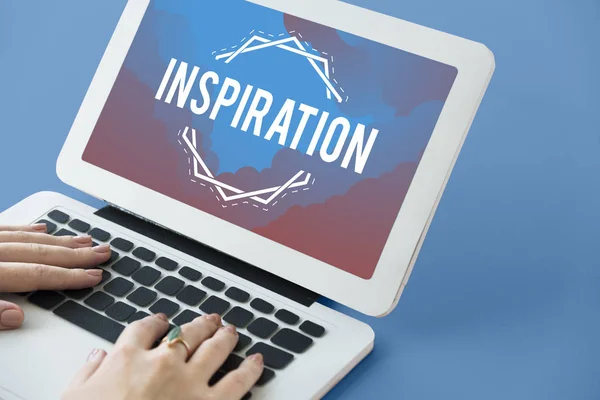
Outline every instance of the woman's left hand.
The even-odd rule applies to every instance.
[[[88,236],[67,236],[57,237],[46,234],[46,224],[41,224],[29,226],[0,226],[0,293],[5,292],[17,293],[38,290],[55,290],[80,289],[94,286],[100,283],[102,276],[102,269],[85,269],[101,264],[110,258],[111,251],[109,245],[103,245],[92,247],[92,238]],[[21,326],[24,316],[22,309],[17,305],[0,299],[0,330],[14,329]]]

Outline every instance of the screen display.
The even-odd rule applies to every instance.
[[[371,279],[419,163],[457,74],[457,68],[241,0],[217,1],[156,0],[151,3],[84,152],[82,160],[363,279]]]

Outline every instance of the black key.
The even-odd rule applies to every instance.
[[[77,234],[69,230],[62,228],[57,232],[53,235],[58,237],[63,236],[77,236]]]
[[[68,225],[70,227],[76,230],[77,231],[84,233],[90,230],[91,226],[87,223],[78,219],[73,219],[75,220],[70,221]]]
[[[230,354],[227,358],[223,364],[219,369],[223,372],[227,373],[232,371],[238,368],[244,360],[243,358],[235,354]]]
[[[299,321],[299,317],[297,315],[290,312],[284,309],[280,309],[275,313],[275,317],[283,322],[288,323],[286,324],[294,325]]]
[[[136,257],[148,262],[153,261],[156,255],[154,252],[143,247],[139,247],[134,250],[132,254]]]
[[[169,318],[175,314],[179,310],[180,306],[175,303],[163,298],[164,299],[160,299],[155,303],[154,303],[150,309],[151,312],[155,314],[159,313],[163,313]]]
[[[253,354],[260,353],[263,355],[265,365],[275,369],[281,369],[285,367],[293,360],[294,356],[291,354],[281,350],[273,347],[267,344],[259,342],[257,343],[245,353],[248,357]]]
[[[117,277],[104,286],[104,291],[119,297],[123,296],[130,291],[134,287],[133,283],[121,277]]]
[[[126,298],[135,304],[140,306],[145,307],[152,303],[157,297],[157,293],[153,291],[143,287],[139,287]]]
[[[209,386],[212,386],[218,383],[225,375],[225,373],[219,370],[214,374],[208,382]],[[243,400],[250,400],[252,396],[252,392],[248,392],[240,399]]]
[[[130,324],[136,321],[144,318],[148,316],[149,316],[149,314],[145,312],[141,311],[138,311],[132,315],[128,320],[127,322]]]
[[[167,276],[154,287],[159,291],[167,295],[172,296],[181,290],[184,285],[184,282],[176,278],[169,276]]]
[[[304,332],[312,336],[317,338],[321,337],[325,333],[325,329],[321,326],[310,321],[305,321],[300,325],[299,329]]]
[[[195,282],[199,280],[202,276],[200,272],[189,267],[183,267],[183,268],[179,270],[179,274],[184,277],[190,280]]]
[[[275,334],[271,340],[271,342],[287,350],[297,353],[302,353],[306,351],[311,345],[313,343],[313,339],[285,327]]]
[[[210,277],[206,277],[202,282],[203,285],[215,291],[221,291],[225,287],[224,283],[214,278]]]
[[[132,275],[142,264],[138,261],[133,259],[127,256],[125,256],[116,262],[112,267],[113,270],[123,275],[128,276]]]
[[[133,247],[133,243],[127,240],[120,238],[117,237],[110,242],[111,245],[116,248],[126,252],[130,251]]]
[[[265,339],[275,332],[279,325],[267,319],[261,317],[252,322],[247,328],[249,332],[261,338]]]
[[[212,314],[214,313],[222,315],[229,307],[230,303],[226,301],[215,296],[211,296],[200,306],[200,310],[201,310],[207,314]]]
[[[119,256],[119,253],[111,249],[111,255],[109,259],[105,262],[100,265],[104,266],[107,266],[117,260]]]
[[[93,228],[89,233],[90,236],[95,239],[105,242],[109,240],[111,236],[109,233],[99,228]]]
[[[200,316],[201,315],[190,310],[185,310],[173,319],[173,323],[178,326],[181,326],[192,321],[196,318]]]
[[[28,298],[30,302],[38,306],[48,310],[52,309],[64,300],[65,296],[57,292],[51,291],[37,291]]]
[[[225,375],[225,373],[218,371],[211,377],[211,378],[208,383],[210,387],[211,386],[212,386],[219,382]]]
[[[256,383],[257,386],[263,386],[270,382],[275,376],[275,372],[267,368],[264,368],[262,373],[260,377]]]
[[[251,307],[261,312],[268,314],[272,313],[274,309],[273,305],[259,298],[254,298],[250,304]]]
[[[111,273],[105,270],[103,270],[102,277],[102,279],[99,285],[102,284],[108,280],[112,275]]]
[[[136,311],[134,308],[122,302],[117,302],[111,306],[106,310],[106,314],[110,317],[118,321],[127,321]]]
[[[36,223],[41,224],[45,224],[47,228],[46,232],[47,234],[51,234],[56,230],[57,226],[57,225],[47,220],[43,219],[39,221]]]
[[[135,273],[132,277],[133,280],[143,285],[147,286],[151,286],[161,277],[161,273],[157,270],[148,266],[144,266],[144,267],[135,272]]]
[[[175,297],[182,302],[186,304],[191,306],[195,306],[200,303],[201,300],[206,296],[206,292],[203,291],[192,286],[187,286]]]
[[[114,298],[107,294],[103,292],[95,292],[83,302],[96,310],[101,311],[105,309],[109,306],[114,303]]]
[[[238,333],[238,341],[234,350],[235,352],[239,352],[240,351],[246,347],[252,342],[251,338],[239,332]]]
[[[235,287],[230,287],[225,293],[226,296],[236,301],[244,303],[248,301],[249,297],[250,297],[248,293],[242,290]]]
[[[234,307],[225,315],[223,319],[227,322],[239,328],[245,327],[254,318],[254,314],[240,307]]]
[[[178,263],[172,260],[165,257],[159,257],[155,262],[155,264],[164,269],[169,271],[173,271],[177,269],[178,265]]]
[[[91,288],[83,288],[85,289],[73,290],[67,290],[63,291],[64,294],[71,298],[78,300],[80,300],[84,298],[92,292],[94,290]]]
[[[56,309],[54,313],[68,321],[110,342],[115,343],[124,329],[124,326],[81,305],[69,300]]]
[[[70,216],[58,210],[52,210],[48,215],[49,218],[59,223],[63,224],[67,222],[69,220]]]

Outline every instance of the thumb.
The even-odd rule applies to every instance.
[[[96,371],[100,366],[106,356],[106,351],[99,349],[93,349],[89,355],[83,367],[79,371],[76,375],[71,384],[71,386],[78,386],[84,384]]]
[[[5,330],[9,330],[19,328],[23,322],[24,318],[23,312],[21,308],[15,304],[0,300],[0,331]]]

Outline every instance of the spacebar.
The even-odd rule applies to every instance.
[[[76,325],[96,335],[113,343],[115,343],[122,332],[125,328],[124,326],[75,302],[69,300],[54,310],[55,314]]]

